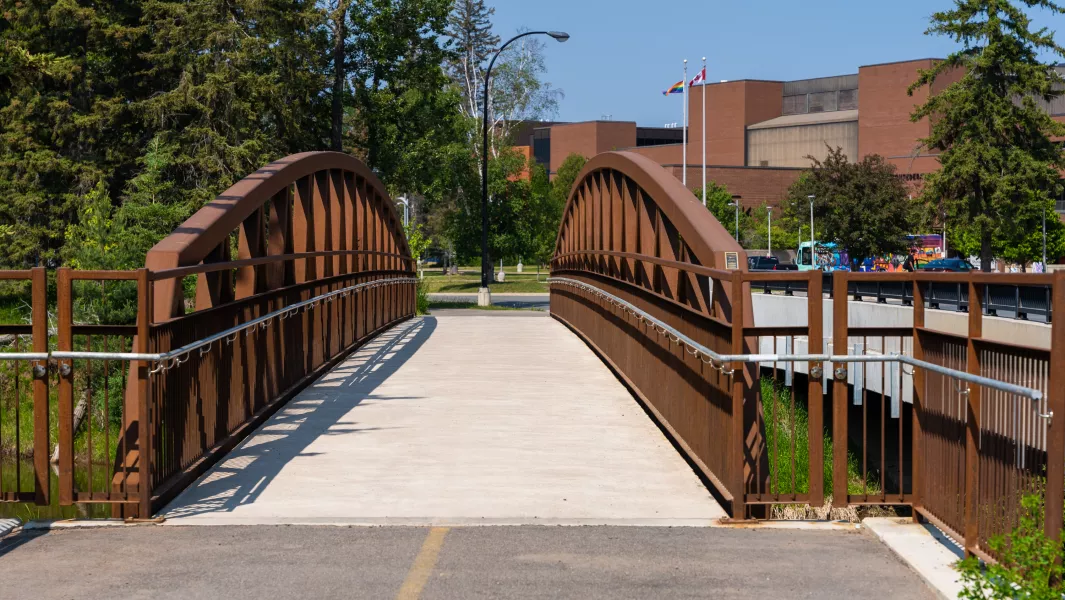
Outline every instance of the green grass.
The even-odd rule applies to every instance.
[[[792,390],[768,378],[764,378],[760,381],[771,476],[771,493],[789,494],[794,493],[808,493],[810,489],[809,424],[808,410],[802,394],[796,397],[796,403],[792,404]],[[833,454],[833,443],[830,433],[826,431],[823,437],[823,489],[826,498],[831,497],[833,480],[832,458]],[[863,489],[860,460],[854,452],[848,452],[848,494],[863,494]],[[879,494],[879,481],[869,479],[865,488],[869,494]],[[793,443],[795,458],[792,466],[792,447]]]
[[[492,311],[536,311],[537,309],[497,305],[483,306],[479,306],[474,303],[458,302],[429,302],[429,311],[435,310],[452,309],[462,309]]]
[[[425,282],[427,293],[476,293],[480,287],[480,277],[475,275],[466,275],[446,276],[438,274],[432,276],[426,272]],[[518,293],[549,293],[549,288],[546,281],[537,281],[535,274],[508,275],[503,283],[492,282],[490,290],[495,294]]]
[[[0,324],[24,324],[29,323],[30,309],[21,298],[7,296],[9,297],[0,296]]]

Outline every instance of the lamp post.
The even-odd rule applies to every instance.
[[[740,200],[743,197],[739,195],[732,195],[731,197],[733,201],[727,205],[735,207],[735,238],[738,243],[740,239],[739,234],[739,222]]]
[[[395,202],[398,204],[402,204],[404,209],[403,220],[404,228],[407,229],[409,228],[409,201],[406,196],[402,196]]]
[[[1042,272],[1047,273],[1047,252],[1046,248],[1047,242],[1046,219],[1046,210],[1044,206],[1042,217]]]
[[[767,227],[767,233],[768,243],[767,258],[772,256],[771,219],[772,219],[772,207],[766,207],[767,209],[768,222]]]
[[[482,200],[481,204],[482,220],[482,240],[481,287],[478,294],[478,305],[486,306],[491,304],[489,285],[492,267],[489,261],[488,250],[488,174],[489,146],[488,142],[490,82],[491,72],[495,62],[506,47],[518,39],[533,35],[547,35],[560,42],[566,42],[570,36],[564,32],[538,31],[530,31],[515,36],[503,44],[492,58],[485,74],[483,108],[482,184]]]
[[[810,237],[811,245],[811,251],[813,251],[813,247],[815,243],[814,228],[814,201],[816,196],[812,194],[808,196],[810,203],[810,229],[811,233]]]

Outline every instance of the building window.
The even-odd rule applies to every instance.
[[[551,148],[550,129],[537,129],[533,135],[533,156],[535,161],[539,164],[549,169],[551,158]]]
[[[814,93],[809,95],[809,113],[831,112],[838,110],[838,92],[833,91],[829,92]]]
[[[838,106],[839,110],[856,110],[859,108],[858,103],[858,92],[857,88],[852,90],[841,90],[839,93]]]
[[[807,95],[805,94],[800,95],[784,96],[783,101],[783,108],[782,115],[788,115],[804,114],[808,112],[807,102]]]

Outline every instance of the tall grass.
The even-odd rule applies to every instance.
[[[803,394],[795,394],[794,389],[768,378],[761,378],[760,383],[771,481],[770,492],[782,494],[801,494],[810,492],[809,421],[808,407]],[[830,432],[825,431],[823,437],[823,490],[826,498],[830,497],[833,489],[833,470],[832,466],[833,442]],[[848,492],[852,494],[863,494],[863,486],[860,460],[855,453],[848,451]],[[881,491],[878,480],[866,480],[865,488],[869,494],[877,494]]]

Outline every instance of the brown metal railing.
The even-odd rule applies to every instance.
[[[377,333],[414,315],[413,268],[376,270],[342,274],[288,286],[158,323],[151,322],[155,282],[245,267],[238,261],[157,272],[84,272],[61,269],[57,272],[59,337],[56,350],[52,354],[59,377],[58,471],[60,504],[108,503],[119,516],[151,515],[302,388]],[[101,284],[107,281],[131,284],[130,295],[136,298],[135,325],[83,325],[73,319],[79,283]],[[373,252],[383,263],[410,264],[409,257]],[[277,256],[262,264],[289,262],[307,259],[305,255]],[[98,297],[108,297],[104,287]]]
[[[612,278],[596,273],[596,263],[585,261],[553,272],[552,312],[575,331],[619,373],[730,504],[735,518],[757,513],[749,507],[761,504],[819,504],[824,459],[832,464],[834,505],[905,505],[942,528],[973,553],[990,559],[988,540],[1014,529],[1023,493],[1040,492],[1047,498],[1046,529],[1051,536],[1060,534],[1065,461],[1061,413],[1064,396],[1059,375],[1050,368],[1054,351],[982,338],[981,286],[998,284],[998,277],[892,273],[887,280],[904,280],[915,289],[914,324],[910,327],[860,327],[849,323],[849,300],[833,303],[832,351],[824,356],[812,340],[804,353],[779,341],[805,334],[819,340],[822,294],[809,295],[807,327],[746,327],[739,313],[728,323],[710,322],[719,329],[714,344],[701,344],[703,320],[691,315],[681,321],[670,317],[673,305],[641,298]],[[750,379],[741,376],[741,363],[756,363],[775,389],[783,361],[789,378],[797,377],[796,361],[806,361],[809,453],[800,459],[796,446],[796,383],[789,402],[766,404],[766,378],[757,383],[753,411],[739,404],[750,397]],[[925,328],[924,290],[931,281],[966,281],[974,308],[966,335]],[[743,283],[820,276],[770,273],[712,272],[693,267],[741,292]],[[822,458],[821,379],[832,378],[832,457]],[[733,405],[715,420],[695,411],[700,403],[718,406],[730,385]],[[837,298],[847,298],[848,279],[875,280],[884,274],[836,274]],[[1055,303],[1065,294],[1065,275],[1029,279],[1033,286],[1053,285]],[[809,485],[797,486],[798,472],[809,473]],[[791,445],[776,443],[784,428]],[[1053,325],[1056,342],[1064,326]],[[733,345],[724,343],[726,331],[731,331]],[[742,428],[732,415],[745,414]]]
[[[49,346],[46,273],[43,267],[19,271],[0,271],[0,283],[22,287],[21,293],[15,296],[30,309],[29,323],[0,324],[0,401],[0,502],[33,502],[47,505],[50,499],[49,471],[50,437],[50,391],[47,361]],[[32,455],[32,466],[25,458]]]

